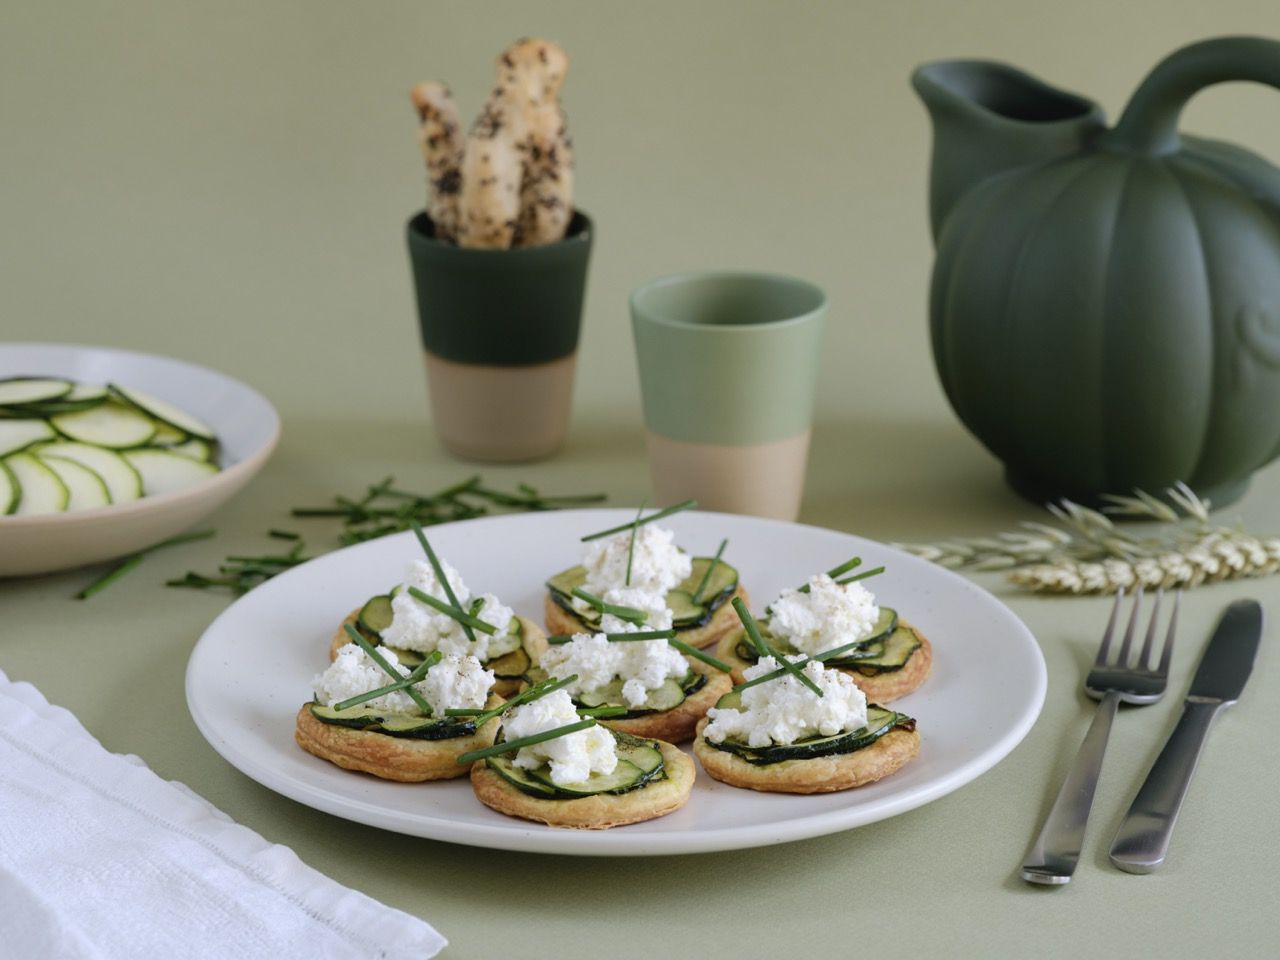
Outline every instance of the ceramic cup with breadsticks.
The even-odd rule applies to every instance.
[[[539,459],[557,450],[566,431],[591,236],[591,221],[573,206],[573,153],[559,96],[568,68],[567,54],[553,42],[531,38],[519,40],[498,57],[496,83],[468,133],[463,134],[458,109],[445,83],[423,82],[412,87],[409,96],[419,118],[419,141],[427,172],[428,192],[425,210],[409,221],[408,238],[435,427],[447,449],[466,460],[511,461]]]

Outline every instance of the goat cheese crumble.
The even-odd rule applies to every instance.
[[[435,716],[441,716],[446,709],[481,709],[487,701],[495,676],[474,657],[446,655],[440,662],[429,668],[423,680],[413,686],[431,706]],[[316,701],[329,706],[387,685],[393,680],[358,644],[350,643],[340,648],[334,661],[312,681]],[[420,709],[405,691],[394,691],[365,702],[362,706],[393,713],[420,714]],[[412,671],[399,661],[395,653],[384,647],[378,650],[388,664],[404,678]]]
[[[611,774],[617,767],[616,742],[611,732],[598,725],[563,736],[522,748],[514,755],[513,764],[522,769],[534,769],[549,763],[552,781],[558,785],[582,784],[594,773]],[[504,736],[508,740],[516,740],[577,722],[580,718],[568,693],[562,688],[527,704],[515,707],[503,721]]]
[[[393,621],[382,634],[383,641],[388,645],[424,653],[440,650],[443,654],[457,656],[473,656],[482,662],[490,660],[490,648],[494,638],[505,637],[512,625],[514,610],[502,604],[493,594],[481,594],[482,603],[475,616],[497,628],[493,635],[474,629],[475,643],[469,640],[461,624],[410,595],[406,587],[412,586],[442,602],[449,603],[448,594],[437,578],[431,565],[425,560],[414,560],[409,565],[404,588],[392,598]],[[442,559],[441,568],[461,607],[468,610],[474,597],[456,569]]]
[[[811,736],[830,736],[864,727],[867,722],[866,697],[849,677],[837,670],[824,668],[820,662],[810,661],[801,670],[823,690],[823,696],[819,697],[791,674],[747,688],[741,691],[741,708],[712,708],[708,713],[709,722],[703,732],[706,740],[717,744],[729,739],[755,747],[791,744]],[[745,671],[746,680],[754,679],[777,670],[781,665],[773,656],[766,656]],[[794,663],[804,658],[798,655],[787,658]]]
[[[793,588],[785,588],[769,608],[768,628],[771,633],[801,653],[810,655],[870,637],[880,614],[874,595],[860,583],[838,584],[825,573],[809,578],[807,593]]]
[[[567,643],[550,646],[541,656],[539,664],[552,678],[561,679],[577,674],[578,679],[563,689],[571,695],[581,695],[597,691],[619,679],[623,681],[622,694],[627,706],[633,709],[643,707],[650,692],[662,686],[667,679],[682,680],[688,674],[689,666],[683,655],[664,639],[610,642],[603,633],[594,634],[578,633]],[[634,632],[632,625],[619,622],[618,626],[627,628],[610,632]]]
[[[634,529],[635,545],[631,550],[632,530],[588,543],[583,560],[586,576],[583,589],[611,604],[634,607],[651,613],[645,629],[669,629],[670,615],[666,607],[666,593],[691,575],[692,559],[675,545],[673,530],[648,524]],[[573,606],[580,612],[591,610],[590,603],[574,597]],[[626,575],[630,555],[630,581]],[[665,612],[666,626],[659,625]]]

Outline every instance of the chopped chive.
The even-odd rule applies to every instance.
[[[702,592],[706,587],[728,543],[728,539],[724,538],[721,542],[710,564],[692,596],[693,603],[697,604],[701,602],[701,596]]]
[[[685,654],[701,661],[724,673],[730,673],[731,669],[728,665],[701,650],[673,637],[668,640],[669,644]]]
[[[334,709],[341,711],[392,692],[400,691],[420,681],[424,678],[430,667],[439,662],[441,655],[439,651],[434,651],[432,655],[427,658],[407,676],[397,682],[349,698],[334,705]]]
[[[643,624],[648,616],[647,612],[632,607],[610,604],[579,587],[572,590],[572,594],[590,604],[603,614],[607,613],[625,621],[637,624]]]
[[[382,655],[348,622],[344,627],[345,631],[351,640],[357,644],[377,665],[397,682],[403,678],[402,674],[392,668]],[[425,716],[429,717],[433,715],[433,710],[429,703],[411,686],[405,688],[405,692],[423,712]]]
[[[732,603],[753,645],[756,649],[760,657],[768,655],[774,655],[760,634],[757,624],[741,598],[735,597]],[[777,654],[775,658],[779,661],[783,668],[812,690],[818,697],[824,697],[823,690],[794,664],[783,655]]]
[[[595,718],[606,718],[622,716],[629,711],[625,706],[609,705],[591,708],[578,708],[577,713],[581,716]]]
[[[212,537],[216,533],[212,528],[178,535],[159,542],[128,557],[99,578],[88,585],[75,595],[76,599],[84,600],[94,595],[113,583],[138,566],[147,554],[163,548]]]
[[[824,662],[836,657],[865,643],[865,640],[858,640],[835,647],[811,656],[796,665],[802,668],[812,661]],[[734,686],[733,691],[740,691],[749,687],[785,676],[789,672],[781,668]]]
[[[490,757],[515,752],[523,748],[596,726],[596,720],[587,718],[577,722],[525,737],[462,754],[456,758],[458,763],[465,764]]]
[[[885,572],[886,566],[882,566],[865,571],[853,576],[836,581],[838,585],[844,585],[875,576]]]
[[[409,586],[407,592],[416,599],[430,606],[459,623],[468,634],[471,641],[475,641],[471,628],[477,629],[487,634],[492,635],[496,633],[496,627],[488,622],[481,620],[456,607],[443,602],[414,586]]]
[[[603,634],[609,642],[644,641],[658,639],[672,640],[676,635],[675,630],[649,630],[645,631],[614,632]]]
[[[481,715],[484,711],[480,709],[472,708],[449,708],[445,710],[445,715],[449,717],[475,717]]]
[[[631,577],[636,537],[640,518],[647,503],[647,497],[641,503],[631,527],[628,551],[627,564],[625,574],[624,585],[629,586],[631,582]]]
[[[579,679],[577,674],[573,674],[566,678],[554,681],[549,679],[538,684],[532,686],[506,702],[477,715],[477,726],[481,725],[490,719],[518,706],[524,705],[565,687]]]
[[[455,608],[460,608],[460,604],[453,590],[435,553],[417,521],[411,521],[410,526],[423,549],[438,581],[441,585],[450,604]],[[470,625],[466,621],[459,620],[469,641],[475,643],[476,639]],[[492,628],[485,632],[492,633],[496,631]]]
[[[633,522],[581,537],[581,542],[586,542],[623,532],[636,526],[643,525],[671,515],[697,506],[697,501],[691,499],[656,512]]]
[[[294,541],[301,539],[300,534],[290,531],[273,528],[268,531],[268,535],[273,538]]]
[[[571,642],[576,635],[565,634],[563,635],[550,635],[546,637],[548,643],[552,645],[562,645]]]
[[[836,567],[826,571],[826,575],[834,580],[843,574],[861,565],[862,561],[861,557],[856,556]],[[808,582],[797,588],[797,592],[806,593],[810,592],[810,585]]]

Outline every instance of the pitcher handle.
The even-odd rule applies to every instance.
[[[1222,82],[1252,81],[1280,88],[1280,42],[1263,38],[1242,36],[1217,38],[1195,43],[1174,52],[1158,64],[1139,85],[1115,128],[1105,136],[1106,145],[1122,150],[1158,155],[1175,152],[1181,148],[1177,127],[1183,107],[1192,96],[1205,87]]]

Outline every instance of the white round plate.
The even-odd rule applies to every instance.
[[[221,471],[186,488],[123,503],[69,513],[26,516],[0,516],[0,576],[31,575],[82,566],[130,554],[190,528],[241,490],[265,463],[278,441],[281,421],[271,404],[259,392],[217,371],[168,357],[101,347],[34,343],[0,343],[0,378],[27,375],[52,375],[98,384],[113,382],[143,390],[209,423],[219,440]]]
[[[871,583],[880,601],[897,609],[932,640],[935,659],[932,675],[921,689],[893,705],[916,718],[922,741],[920,756],[890,778],[854,790],[811,797],[757,793],[721,784],[700,771],[687,806],[660,819],[605,831],[577,831],[543,826],[493,813],[474,798],[469,780],[400,785],[341,769],[300,749],[293,740],[295,713],[312,695],[312,678],[326,667],[331,634],[348,612],[402,580],[409,561],[422,555],[413,535],[405,533],[349,547],[287,571],[233,603],[205,632],[189,660],[185,689],[193,719],[213,748],[242,772],[270,789],[314,808],[364,824],[428,838],[499,849],[581,855],[651,855],[730,850],[807,838],[868,824],[919,807],[968,783],[995,765],[1021,741],[1039,714],[1047,685],[1041,652],[1027,628],[1000,602],[962,577],[873,541],[819,528],[733,515],[689,511],[662,521],[677,532],[677,542],[696,555],[712,555],[722,537],[730,538],[724,560],[735,565],[758,610],[781,589],[856,555],[889,569]],[[438,526],[426,531],[436,552],[458,568],[473,591],[494,593],[518,612],[541,621],[545,578],[580,561],[580,536],[634,519],[634,510],[582,510],[500,516]]]

